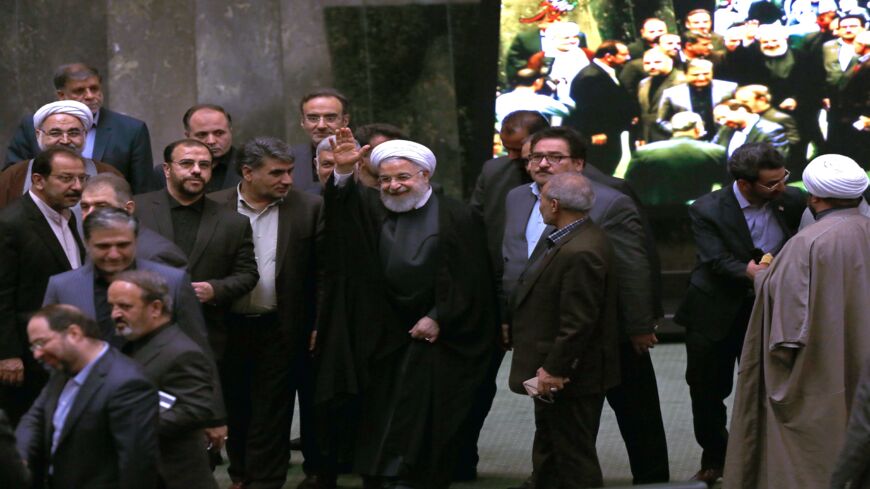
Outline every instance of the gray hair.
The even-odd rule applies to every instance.
[[[332,151],[331,143],[337,142],[335,135],[332,135],[320,141],[315,150],[315,157],[318,168],[319,166],[319,156],[322,151]],[[354,139],[355,149],[360,149],[361,147],[360,143]]]
[[[109,229],[126,226],[133,232],[134,236],[138,236],[138,219],[124,210],[110,207],[105,207],[94,210],[84,219],[83,226],[85,240],[89,241],[93,233],[98,230]]]
[[[561,208],[568,211],[588,213],[595,203],[595,193],[588,179],[579,173],[573,172],[567,172],[551,176],[545,187],[543,195],[549,199],[558,201]]]
[[[130,184],[122,177],[110,172],[104,172],[90,177],[84,186],[83,191],[87,191],[92,189],[105,188],[110,188],[114,193],[117,200],[122,205],[132,200],[132,190]]]
[[[246,166],[253,170],[261,167],[265,163],[265,159],[268,158],[284,162],[294,162],[295,157],[291,148],[288,144],[278,138],[270,137],[256,137],[244,144],[239,159],[239,163],[236,168],[238,173],[242,175],[242,167]]]
[[[163,316],[171,316],[173,308],[172,297],[170,294],[168,284],[165,278],[159,274],[155,272],[147,270],[129,270],[120,273],[114,277],[113,282],[126,282],[137,286],[142,292],[140,297],[145,305],[158,299],[163,305]]]

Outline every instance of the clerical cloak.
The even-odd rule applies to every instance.
[[[828,487],[832,469],[844,440],[848,414],[863,365],[870,357],[870,302],[866,293],[870,288],[870,220],[854,209],[832,211],[790,239],[767,270],[756,277],[756,300],[746,335],[739,371],[723,483],[724,489],[805,488]]]
[[[454,439],[483,378],[498,326],[493,283],[482,222],[464,205],[445,196],[432,194],[425,206],[406,213],[392,213],[383,206],[376,191],[350,183],[337,188],[330,179],[325,194],[326,262],[325,287],[318,322],[318,367],[315,401],[326,418],[321,436],[324,447],[342,465],[352,459],[354,473],[407,479],[420,487],[443,487],[449,483],[451,458],[455,455]],[[417,321],[428,314],[441,326],[438,340],[432,343],[410,338],[409,331]]]

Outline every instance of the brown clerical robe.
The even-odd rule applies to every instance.
[[[863,365],[870,357],[870,220],[855,209],[831,211],[790,239],[767,271],[756,277],[757,296],[746,336],[741,359],[722,488],[828,488],[832,469],[844,440],[848,414]]]

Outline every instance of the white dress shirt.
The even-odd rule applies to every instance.
[[[36,195],[32,191],[28,191],[29,195],[45,218],[56,237],[64,252],[68,259],[72,269],[78,269],[81,265],[81,260],[79,247],[69,226],[69,222],[72,215],[71,211],[67,209],[60,213],[53,209]]]

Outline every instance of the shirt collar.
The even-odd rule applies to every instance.
[[[566,238],[566,236],[585,222],[587,218],[585,217],[580,219],[579,219],[572,222],[560,229],[556,230],[549,234],[548,238],[548,245],[551,247],[556,245],[560,242]]]
[[[430,185],[429,189],[424,194],[414,207],[414,209],[419,209],[426,205],[433,193],[431,185]]]
[[[529,183],[529,187],[533,195],[538,199],[540,199],[541,192],[536,182]]]
[[[258,210],[244,199],[241,189],[241,181],[237,186],[237,206],[243,206],[252,212],[259,214],[265,213],[271,208],[280,204],[284,201],[284,198],[277,199],[269,204],[261,210]]]
[[[758,122],[760,120],[760,116],[757,114],[749,114],[749,119],[747,122],[745,127],[738,131],[747,135]]]
[[[612,79],[616,79],[616,70],[601,61],[597,57],[592,61],[608,74]]]
[[[88,377],[91,371],[97,362],[104,356],[108,349],[108,344],[101,341],[102,345],[102,349],[101,350],[94,359],[93,359],[73,377],[74,382],[80,386],[84,384]]]
[[[43,215],[48,219],[60,225],[64,221],[69,222],[71,215],[69,209],[64,209],[61,213],[53,209],[31,190],[29,190],[28,193]]]
[[[763,208],[767,207],[768,202],[766,202],[760,206],[755,206],[748,201],[743,195],[739,189],[736,180],[732,185],[733,191],[738,202],[738,204],[741,210],[745,210],[747,208],[763,209]]]

